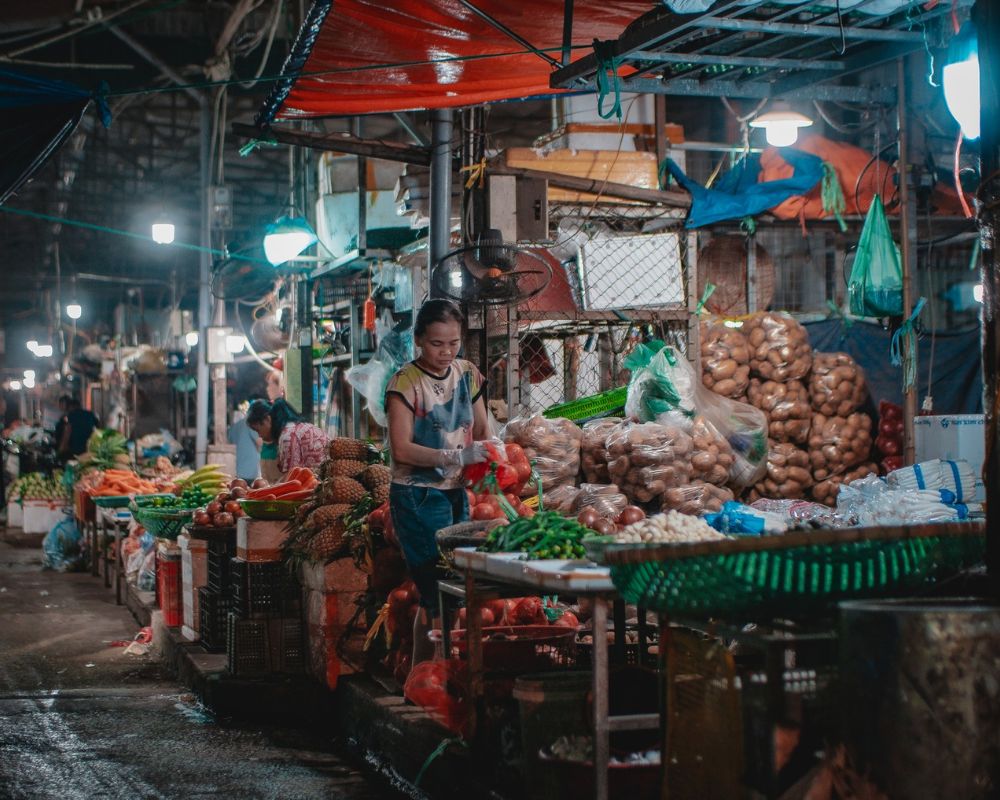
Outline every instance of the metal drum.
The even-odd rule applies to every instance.
[[[1000,796],[1000,608],[982,600],[967,598],[844,602],[840,606],[840,661],[843,701],[844,734],[853,769],[867,775],[894,800],[974,800]]]

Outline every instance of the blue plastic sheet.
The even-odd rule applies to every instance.
[[[817,156],[790,148],[781,151],[782,158],[795,169],[791,177],[775,181],[757,182],[760,167],[758,154],[749,155],[722,177],[715,188],[709,189],[688,178],[675,162],[668,158],[665,164],[671,175],[692,197],[692,205],[685,224],[686,228],[696,228],[722,221],[754,216],[778,205],[793,196],[807,194],[821,181],[823,173],[822,160]]]

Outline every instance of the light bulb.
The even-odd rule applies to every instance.
[[[768,144],[777,147],[782,147],[792,145],[797,141],[798,135],[798,125],[795,123],[779,122],[774,122],[765,126],[765,137]]]
[[[76,302],[66,305],[66,314],[70,319],[77,320],[82,316],[82,306]]]
[[[21,389],[21,382],[17,380],[11,380],[9,385],[11,390],[17,391]]]
[[[24,379],[29,380],[27,379],[34,380],[36,376],[35,370],[29,369],[25,369],[23,375]]]
[[[175,237],[175,226],[169,222],[156,222],[152,224],[152,237],[155,243],[166,245],[173,242]]]
[[[36,356],[40,358],[50,358],[53,354],[53,347],[50,345],[38,345],[34,351]]]
[[[26,344],[27,349],[33,353],[36,353],[37,347],[38,349],[39,344],[37,340],[29,340]]]
[[[973,297],[976,302],[983,303],[983,286],[982,283],[974,285],[973,290]]]
[[[226,335],[226,345],[228,352],[235,354],[243,351],[246,345],[246,338],[241,335]]]
[[[969,139],[978,139],[980,135],[980,74],[978,56],[974,55],[966,60],[945,65],[942,70],[942,82],[946,104],[951,114],[960,125],[963,135]]]
[[[31,378],[25,377],[22,382],[23,386],[29,389],[34,388],[35,384],[35,380],[32,376]]]
[[[292,218],[285,216],[267,226],[263,242],[266,259],[272,264],[276,266],[300,255],[303,251],[317,242],[317,236],[305,218],[301,217]]]
[[[455,271],[450,274],[449,279],[450,284],[452,288],[457,289],[461,289],[463,281],[461,272]]]
[[[199,339],[199,333],[196,331],[189,331],[185,336],[185,340],[186,344],[190,347],[194,347],[198,345]]]

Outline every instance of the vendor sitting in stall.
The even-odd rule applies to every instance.
[[[416,360],[402,367],[390,380],[385,394],[392,465],[390,504],[392,519],[407,565],[420,594],[421,608],[414,621],[413,665],[433,657],[433,650],[427,636],[437,607],[437,572],[438,552],[435,535],[439,529],[468,520],[469,510],[461,473],[464,466],[485,461],[488,455],[482,441],[488,434],[487,413],[484,400],[485,379],[471,362],[456,358],[462,343],[464,316],[455,302],[438,299],[426,302],[419,311],[414,328],[414,341],[420,352]]]
[[[279,470],[283,475],[297,467],[305,467],[317,471],[327,454],[328,438],[321,429],[305,421],[284,399],[278,398],[272,403],[259,399],[250,404],[246,418],[247,426],[259,435],[264,443],[277,443],[277,461]]]

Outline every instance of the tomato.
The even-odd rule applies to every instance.
[[[525,460],[521,461],[512,462],[512,465],[517,471],[518,482],[524,484],[531,478],[531,464]]]
[[[470,510],[477,504],[477,496],[470,490],[466,488],[466,494],[468,499],[468,503]]]
[[[508,461],[512,464],[516,464],[516,462],[521,461],[527,463],[527,458],[523,449],[519,444],[511,442],[504,445]]]
[[[224,511],[234,515],[239,513],[241,511],[241,507],[239,503],[234,500],[229,500],[224,505]]]
[[[509,617],[513,620],[514,624],[522,625],[539,624],[547,624],[547,619],[545,616],[541,599],[537,597],[526,597],[520,599],[515,605]]]
[[[519,497],[513,493],[508,492],[504,494],[505,498],[510,505],[516,508],[521,501]]]
[[[494,495],[488,492],[483,492],[475,496],[476,499],[475,502],[476,505],[485,504],[496,504],[496,499]]]
[[[577,629],[581,626],[578,619],[574,613],[570,611],[565,611],[553,624],[555,626]]]
[[[377,508],[368,515],[367,521],[370,527],[380,529],[384,526],[385,513],[381,508]]]
[[[516,469],[510,465],[501,463],[497,465],[496,476],[497,482],[502,490],[508,489],[515,485],[518,481],[518,473]]]
[[[472,510],[471,519],[475,521],[479,521],[495,519],[495,515],[499,508],[491,503],[479,503]]]
[[[488,600],[484,603],[484,607],[490,610],[493,617],[494,624],[502,624],[507,610],[506,601],[502,599]]]

